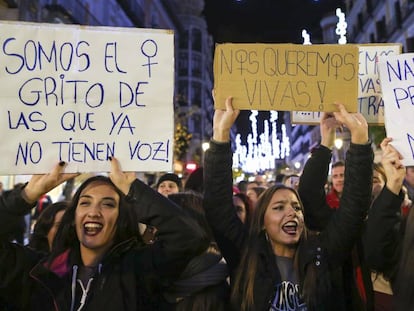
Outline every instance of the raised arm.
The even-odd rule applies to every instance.
[[[386,183],[379,195],[374,201],[369,211],[366,230],[365,251],[367,261],[371,268],[379,272],[390,273],[396,268],[400,255],[403,238],[401,231],[402,218],[401,213],[401,207],[404,197],[402,190],[403,181],[405,176],[405,168],[401,162],[401,156],[395,148],[390,143],[392,138],[386,138],[381,142],[382,156],[381,162],[386,176]]]
[[[342,127],[332,113],[328,113],[324,112],[321,118],[320,123],[321,144],[312,151],[311,157],[307,160],[300,178],[298,191],[304,207],[305,223],[309,229],[319,231],[323,230],[326,226],[331,216],[335,211],[329,207],[326,201],[325,185],[327,181],[329,166],[332,156],[332,149],[334,144],[336,129]]]
[[[143,182],[136,178],[135,173],[131,172],[123,172],[119,162],[116,158],[111,158],[111,171],[109,176],[114,184],[127,195],[127,199],[138,216],[138,221],[149,224],[157,228],[157,234],[161,243],[154,247],[158,251],[157,255],[153,257],[151,262],[143,262],[142,265],[148,265],[149,270],[153,264],[161,275],[172,277],[178,276],[180,272],[191,258],[203,251],[209,246],[209,240],[207,234],[196,222],[193,218],[171,200],[159,193]]]
[[[368,126],[366,121],[360,113],[348,113],[345,109],[343,105],[338,105],[339,112],[334,112],[335,119],[348,128],[351,134],[351,144],[346,156],[345,175],[345,183],[339,209],[333,214],[328,224],[320,236],[322,244],[328,253],[333,265],[342,263],[349,255],[356,240],[360,235],[370,204],[372,188],[373,160],[373,152],[368,137]]]
[[[0,237],[10,232],[12,224],[20,219],[20,217],[30,212],[31,208],[33,208],[40,197],[44,194],[50,191],[59,185],[68,180],[75,177],[80,174],[68,174],[63,172],[66,166],[65,162],[60,162],[54,166],[50,173],[46,174],[33,175],[27,184],[22,187],[15,188],[9,192],[0,197]]]
[[[10,243],[6,237],[8,233],[12,230],[12,225],[23,215],[27,214],[41,196],[65,181],[78,175],[78,174],[64,174],[65,163],[62,162],[54,166],[53,170],[49,174],[33,175],[27,184],[22,187],[15,188],[6,194],[2,195],[0,199],[0,295],[9,298],[14,296],[13,303],[19,305],[22,284],[27,282],[28,272],[43,256],[43,254],[37,253],[30,249],[14,243]]]
[[[239,114],[239,110],[234,110],[232,106],[232,98],[227,98],[226,103],[226,110],[216,110],[214,115],[213,124],[213,136],[210,144],[210,148],[206,151],[204,165],[204,199],[203,204],[208,222],[213,231],[216,240],[222,253],[226,260],[231,271],[234,271],[240,260],[240,255],[247,233],[246,228],[237,216],[232,199],[232,187],[233,183],[232,174],[232,156],[230,140],[230,130],[236,119]]]

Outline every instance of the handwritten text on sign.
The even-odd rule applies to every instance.
[[[403,161],[404,165],[414,165],[414,127],[412,126],[414,117],[414,53],[406,53],[397,56],[393,56],[381,59],[379,64],[380,74],[380,79],[382,87],[384,103],[385,121],[387,136],[393,138],[392,144],[400,152],[403,157]]]
[[[401,53],[401,44],[393,44],[391,43],[378,45],[370,44],[364,44],[358,45],[359,51],[358,78],[358,100],[357,98],[358,111],[363,114],[367,121],[371,125],[384,125],[384,105],[379,77],[378,60],[381,57],[386,57],[392,55],[397,55]],[[301,124],[319,124],[321,112],[294,111],[291,115],[292,119],[292,123]]]
[[[1,40],[0,45],[0,126],[2,137],[0,148],[3,159],[0,163],[0,174],[23,174],[49,172],[52,163],[63,161],[68,163],[67,172],[82,172],[107,171],[110,167],[107,157],[114,156],[120,159],[123,170],[146,171],[170,170],[172,166],[173,110],[173,80],[174,60],[173,33],[163,30],[98,27],[84,27],[52,24],[0,23]]]
[[[358,62],[358,49],[356,45],[306,45],[284,44],[220,44],[216,46],[214,61],[214,70],[216,105],[224,108],[224,101],[229,96],[233,96],[234,107],[247,110],[278,110],[291,111],[295,110],[312,111],[333,111],[337,108],[332,103],[341,99],[350,111],[356,111]]]

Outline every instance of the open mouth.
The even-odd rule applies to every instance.
[[[104,226],[100,223],[92,222],[88,222],[83,225],[83,226],[85,234],[90,236],[94,236],[101,232],[103,227]]]
[[[298,225],[297,223],[293,221],[290,221],[286,223],[282,226],[282,229],[286,234],[291,235],[296,235],[297,231],[297,227]]]

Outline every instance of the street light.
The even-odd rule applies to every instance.
[[[202,143],[202,148],[203,152],[204,152],[209,149],[210,145],[209,142],[206,142]]]
[[[210,146],[209,142],[203,142],[201,146],[202,148],[201,162],[202,164],[200,165],[204,165],[205,152],[210,148]]]
[[[336,138],[334,142],[334,144],[336,148],[337,150],[338,148],[338,150],[342,148],[343,144],[343,140],[340,138]]]
[[[334,144],[337,150],[337,154],[338,160],[343,160],[343,153],[342,149],[343,145],[343,140],[340,138],[336,138],[334,142]]]

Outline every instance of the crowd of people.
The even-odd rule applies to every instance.
[[[66,163],[58,162],[48,174],[33,175],[29,181],[0,194],[0,310],[199,310],[203,311],[240,310],[319,310],[369,311],[414,310],[414,270],[413,266],[414,216],[411,207],[414,191],[414,167],[403,167],[401,155],[392,145],[392,138],[385,138],[381,144],[382,160],[375,164],[366,120],[360,113],[348,113],[343,105],[337,104],[337,112],[323,114],[320,122],[321,142],[313,151],[300,175],[279,176],[279,180],[268,182],[259,173],[253,181],[234,182],[232,172],[231,129],[239,114],[230,97],[225,101],[225,109],[215,109],[210,147],[206,152],[203,166],[185,181],[172,172],[161,175],[153,186],[139,180],[134,172],[124,172],[117,158],[108,159],[108,176],[95,175],[84,180],[69,199],[51,202],[47,194],[57,186],[75,178],[80,174],[65,174]],[[344,162],[332,162],[332,151],[335,133],[343,125],[351,132],[351,142]],[[36,214],[36,221],[27,243],[14,238],[15,227],[27,213]]]

